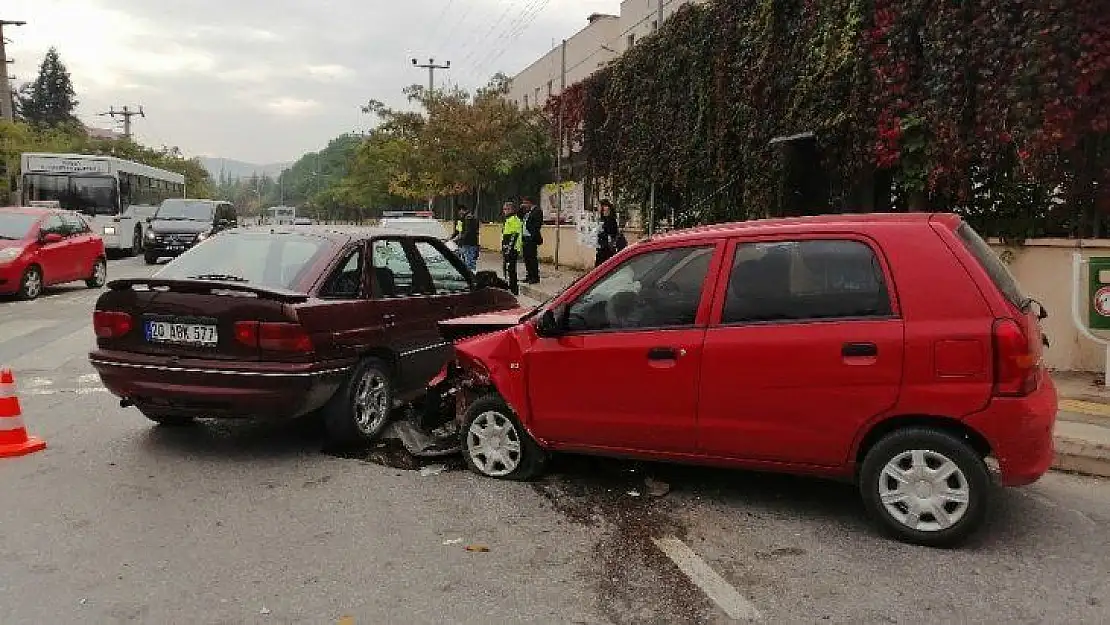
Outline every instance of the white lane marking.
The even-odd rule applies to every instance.
[[[652,538],[654,544],[677,565],[680,570],[732,619],[753,621],[761,618],[760,612],[730,584],[680,539],[674,537]]]
[[[27,387],[32,388],[37,388],[51,386],[55,383],[51,380],[46,378],[34,377],[24,383]]]
[[[100,379],[99,374],[95,373],[90,373],[79,376],[77,380],[79,385],[100,384]]]

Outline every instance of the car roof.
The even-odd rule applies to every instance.
[[[732,236],[760,234],[819,232],[841,231],[846,229],[855,230],[872,226],[927,224],[938,217],[945,219],[959,219],[953,215],[942,213],[870,213],[866,214],[838,214],[785,218],[763,219],[708,225],[662,233],[651,238],[651,240],[674,242]]]
[[[11,206],[0,207],[0,211],[25,214],[38,216],[42,216],[60,212],[59,209],[50,208]]]
[[[384,236],[434,240],[434,237],[412,233],[407,231],[370,226],[351,226],[311,224],[313,225],[267,225],[243,227],[230,230],[227,232],[252,232],[267,231],[273,234],[308,234],[327,239],[342,244],[352,241]]]

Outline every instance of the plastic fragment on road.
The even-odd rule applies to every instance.
[[[446,470],[446,465],[437,464],[435,465],[429,465],[421,468],[419,473],[423,477],[435,476],[441,474]]]
[[[472,552],[485,553],[490,551],[490,547],[483,545],[467,545],[464,549],[468,552]]]
[[[665,482],[655,480],[651,478],[645,478],[645,485],[649,495],[656,498],[664,496],[670,492],[671,488],[669,484]]]
[[[628,491],[627,494],[632,497],[639,497],[642,495],[641,494],[638,490],[634,489]]]
[[[448,545],[452,545],[461,544],[463,540],[462,538],[453,538],[455,539],[450,539],[443,541],[443,545],[447,546]]]

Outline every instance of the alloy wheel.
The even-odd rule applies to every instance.
[[[107,268],[106,263],[102,260],[98,260],[94,267],[94,272],[92,278],[92,284],[97,287],[103,286],[106,281]]]
[[[31,267],[25,274],[23,281],[24,286],[23,291],[27,299],[35,299],[42,293],[43,283],[41,273],[38,269]]]
[[[368,436],[374,435],[384,426],[389,414],[389,401],[387,381],[382,373],[373,369],[368,369],[360,379],[354,394],[353,410],[356,425],[361,433]]]
[[[513,421],[506,415],[492,410],[480,414],[473,420],[468,428],[466,450],[475,467],[484,474],[493,477],[504,477],[516,470],[522,459],[522,444],[520,434]]]
[[[907,528],[921,532],[939,532],[955,526],[968,511],[972,495],[969,481],[957,463],[943,454],[931,450],[911,449],[898,454],[888,461],[879,473],[877,486],[880,500],[887,513],[895,520]]]

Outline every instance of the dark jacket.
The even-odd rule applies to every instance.
[[[472,215],[462,219],[462,231],[457,240],[457,243],[462,246],[468,246],[477,247],[479,243],[480,224],[477,218]]]
[[[619,251],[618,246],[618,240],[621,234],[615,216],[609,215],[601,219],[598,235],[597,248],[600,250],[606,250],[611,254]]]
[[[534,206],[524,217],[525,241],[539,246],[543,243],[542,230],[544,218],[542,209],[538,206]]]

